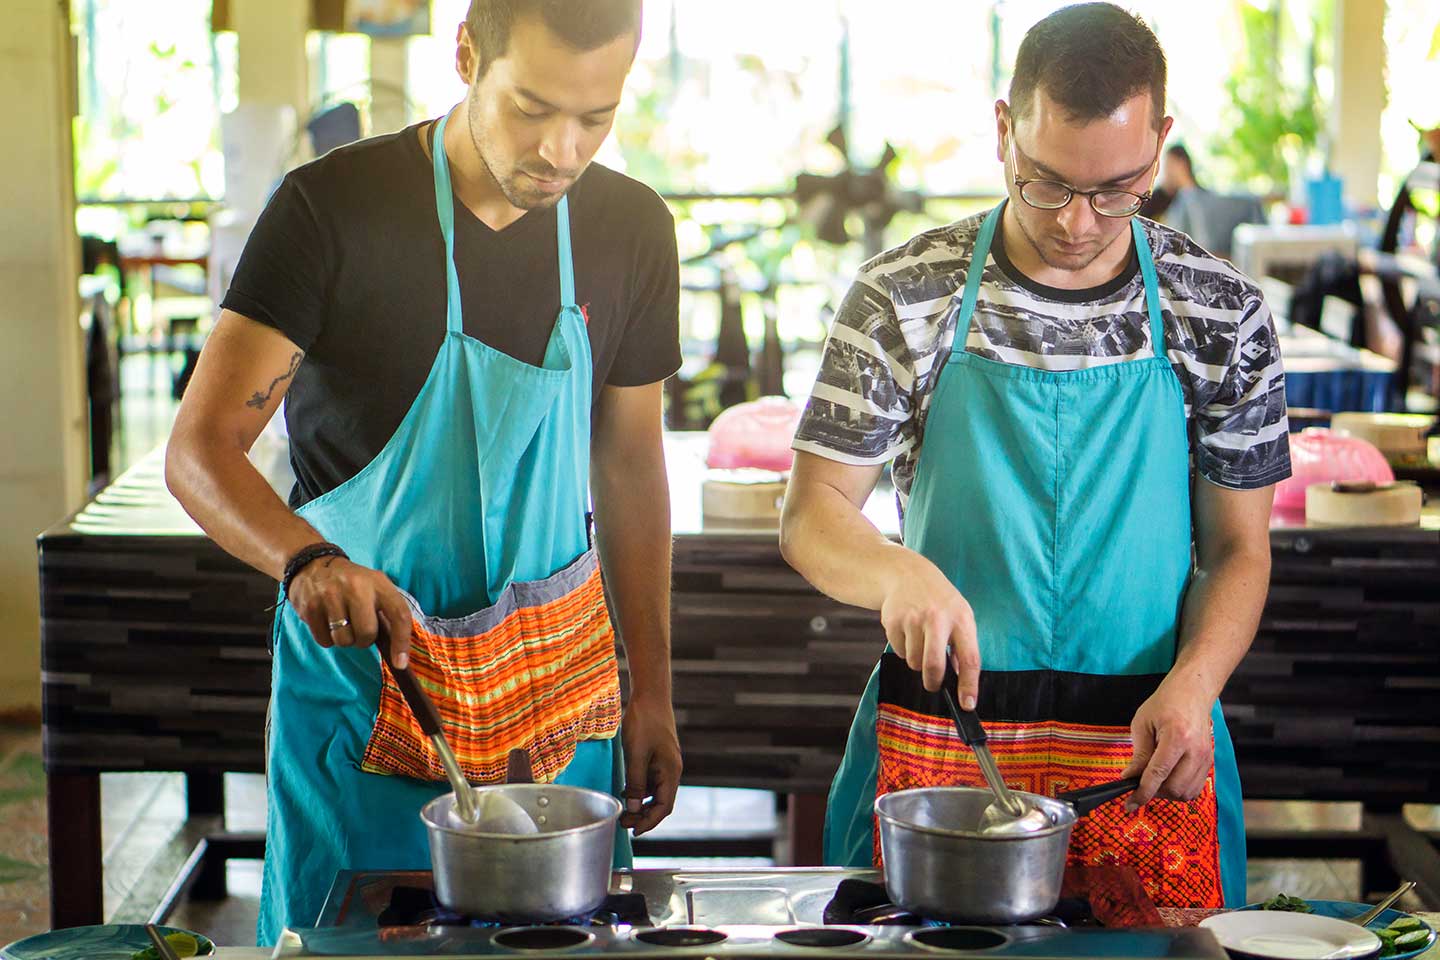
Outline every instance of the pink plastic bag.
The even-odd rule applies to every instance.
[[[716,469],[754,468],[779,472],[789,471],[793,462],[793,453],[790,448],[803,408],[785,398],[772,396],[736,405],[722,412],[709,427],[709,447],[707,466]]]
[[[1365,440],[1337,434],[1326,428],[1312,427],[1290,437],[1292,476],[1280,482],[1275,493],[1274,509],[1304,512],[1306,487],[1313,483],[1346,482],[1370,482],[1381,484],[1394,482],[1393,470],[1379,449]]]

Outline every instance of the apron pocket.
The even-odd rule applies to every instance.
[[[1222,907],[1224,903],[1220,877],[1217,804],[1213,768],[1201,795],[1191,802],[1156,800],[1132,814],[1126,812],[1123,798],[1103,805],[1077,822],[1071,836],[1068,860],[1076,865],[1125,864],[1135,869],[1152,900],[1159,906],[1192,907]],[[1131,760],[1133,749],[1128,726],[1090,725],[1047,720],[1022,723],[991,721],[985,724],[989,747],[1009,788],[1046,796],[1116,780]],[[950,719],[917,709],[929,695],[922,692],[905,704],[886,702],[884,679],[887,665],[882,661],[882,696],[877,708],[876,733],[879,756],[876,796],[911,787],[962,786],[988,789],[972,751],[961,742]],[[875,866],[881,866],[878,828],[874,843]],[[909,670],[896,658],[893,670]]]
[[[1092,865],[1122,863],[1135,869],[1155,905],[1170,907],[1215,908],[1224,907],[1219,858],[1218,811],[1213,765],[1201,793],[1193,801],[1155,800],[1133,813],[1126,812],[1124,797],[1105,804],[1077,821],[1070,840],[1069,863]],[[1132,748],[1129,728],[1090,727],[1056,724],[1052,736],[1054,764],[1049,795],[1118,779],[1131,758]],[[1110,746],[1099,761],[1090,750]]]
[[[465,775],[473,784],[503,783],[511,749],[526,749],[536,782],[550,782],[569,764],[580,741],[612,738],[619,729],[621,705],[615,642],[596,553],[589,551],[565,569],[544,580],[509,585],[495,605],[459,619],[415,617],[410,668],[436,704],[447,737]],[[384,670],[377,717],[360,766],[365,772],[405,776],[428,781],[447,780],[437,753],[413,717],[388,670]]]

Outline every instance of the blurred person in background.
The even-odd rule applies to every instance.
[[[1203,187],[1198,181],[1190,154],[1183,144],[1174,144],[1167,148],[1161,170],[1160,187],[1171,199],[1167,206],[1159,213],[1166,224],[1189,236],[1208,252],[1224,258],[1231,257],[1233,229],[1244,223],[1262,223],[1266,219],[1259,198],[1244,193],[1220,194]]]

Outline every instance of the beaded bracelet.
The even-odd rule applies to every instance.
[[[336,544],[322,541],[308,545],[297,552],[286,564],[281,583],[281,597],[288,599],[289,590],[293,580],[305,566],[317,559],[328,556],[348,559],[346,552]]]

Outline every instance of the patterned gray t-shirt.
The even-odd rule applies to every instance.
[[[794,449],[849,464],[871,465],[893,460],[893,477],[903,513],[921,452],[926,419],[936,377],[950,353],[971,252],[984,214],[922,233],[863,265],[838,313],[828,339],[817,381],[796,435]],[[1167,354],[1182,385],[1194,467],[1205,480],[1230,489],[1253,489],[1275,483],[1291,474],[1284,380],[1276,328],[1258,287],[1227,263],[1208,254],[1184,234],[1141,219],[1155,261]],[[1143,285],[1133,250],[1129,266],[1111,283],[1085,291],[1058,290],[1024,279],[1009,262],[996,231],[964,349],[998,361],[1053,371],[1099,366],[1153,355]]]

